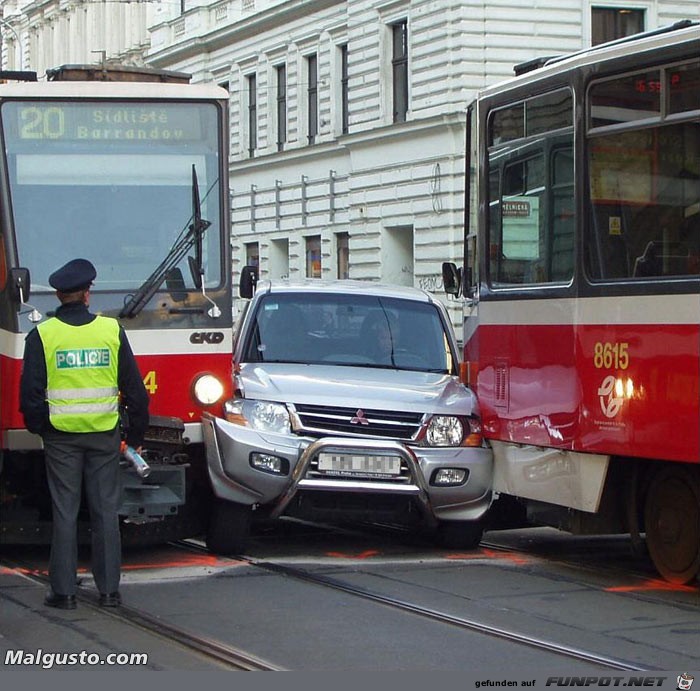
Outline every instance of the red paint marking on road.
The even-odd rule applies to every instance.
[[[329,557],[347,559],[366,559],[380,554],[379,550],[365,550],[365,551],[355,554],[346,553],[342,552],[326,552],[326,556]]]
[[[41,575],[46,576],[48,575],[48,571],[44,569],[32,569],[24,567],[0,567],[0,574],[12,574],[35,575]]]
[[[29,569],[19,568],[12,568],[2,566],[4,567],[0,567],[0,575],[24,574],[30,573]]]
[[[122,563],[122,571],[133,571],[155,569],[198,567],[215,567],[241,565],[245,562],[229,559],[222,559],[212,555],[194,555],[175,560],[165,558],[161,561],[156,560],[151,562],[133,563]],[[0,574],[20,574],[48,577],[48,570],[44,568],[35,568],[19,567],[13,568],[2,566],[0,570]],[[77,574],[90,574],[91,570],[88,565],[78,567]]]
[[[193,555],[176,560],[168,560],[128,564],[128,563],[122,565],[122,570],[140,570],[170,568],[205,567],[212,567],[242,565],[244,562],[231,559],[221,559],[213,555]]]
[[[508,553],[484,548],[476,552],[458,553],[449,554],[445,556],[446,559],[459,560],[478,560],[488,559],[498,561],[507,561],[519,565],[523,565],[528,564],[532,561],[529,557],[513,553]]]
[[[634,585],[630,585],[616,586],[604,588],[605,592],[635,592],[658,591],[693,592],[697,592],[700,590],[699,586],[676,584],[659,579],[650,579],[641,583]]]

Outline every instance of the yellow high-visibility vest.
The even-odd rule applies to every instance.
[[[37,327],[43,346],[47,371],[47,385],[46,394],[51,424],[59,431],[82,433],[107,431],[115,428],[119,418],[118,406],[119,402],[118,380],[119,324],[116,319],[98,316],[91,323],[80,326],[73,326],[53,317]]]

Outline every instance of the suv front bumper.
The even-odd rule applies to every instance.
[[[266,506],[272,518],[280,516],[297,493],[305,490],[404,495],[413,496],[429,522],[480,519],[491,505],[492,454],[490,449],[479,447],[421,447],[388,440],[340,437],[325,437],[318,439],[258,431],[206,414],[202,422],[210,478],[215,495],[222,499],[242,504]],[[397,457],[401,459],[402,475],[393,477],[373,477],[369,474],[324,475],[315,468],[320,453]],[[269,454],[285,460],[289,470],[284,475],[256,469],[250,463],[251,453]],[[437,471],[444,468],[466,470],[466,481],[457,485],[435,485],[434,480]]]

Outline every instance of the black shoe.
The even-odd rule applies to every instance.
[[[122,602],[120,592],[114,592],[107,594],[100,594],[99,601],[99,605],[103,607],[116,607],[120,606]]]
[[[52,591],[49,591],[45,597],[44,603],[48,606],[60,609],[71,610],[76,609],[77,604],[75,595],[62,595],[56,594]]]

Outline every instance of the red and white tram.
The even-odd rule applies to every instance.
[[[668,580],[681,583],[694,579],[700,570],[700,24],[688,21],[660,30],[517,68],[515,78],[482,91],[468,111],[468,174],[464,270],[446,262],[443,271],[447,293],[464,295],[465,376],[479,394],[484,431],[495,453],[496,512],[519,512],[527,524],[550,525],[575,533],[630,533],[638,546],[645,544],[658,571]]]
[[[127,333],[151,397],[151,423],[144,447],[151,474],[142,478],[133,467],[124,466],[122,514],[126,540],[196,535],[206,517],[208,483],[200,421],[203,410],[216,412],[230,392],[232,317],[227,142],[227,92],[214,85],[191,85],[186,74],[147,69],[68,66],[49,71],[47,81],[37,81],[34,73],[1,73],[0,90],[0,369],[0,543],[47,542],[50,537],[51,506],[45,480],[40,438],[26,432],[19,409],[19,385],[25,334],[59,305],[47,279],[53,270],[76,256],[88,258],[98,269],[91,295],[91,310],[119,318]]]

